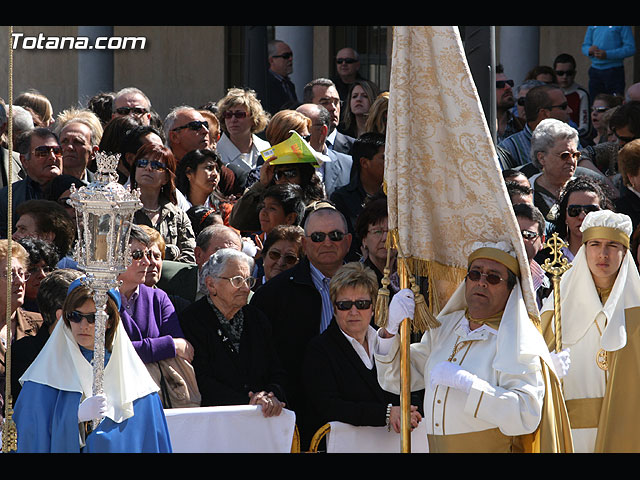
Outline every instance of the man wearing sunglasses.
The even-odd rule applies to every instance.
[[[55,133],[46,128],[38,127],[21,136],[17,141],[17,146],[25,173],[25,178],[12,184],[13,211],[15,216],[15,208],[21,203],[31,199],[41,199],[45,197],[46,188],[54,178],[62,174],[63,168],[63,156],[58,137]],[[6,238],[7,234],[8,188],[4,187],[0,192],[0,238]]]
[[[266,81],[265,92],[261,95],[261,99],[264,109],[272,115],[286,107],[294,106],[298,101],[294,85],[289,76],[293,73],[293,53],[289,45],[280,40],[273,40],[268,43],[268,64],[269,66],[266,77]]]
[[[515,99],[513,89],[514,85],[514,81],[508,78],[502,65],[496,65],[496,106],[497,128],[496,137],[499,142],[505,138],[516,133],[522,129],[524,125],[524,121],[514,116],[512,110],[515,105]]]
[[[126,87],[117,92],[114,98],[112,110],[112,118],[120,116],[130,116],[142,125],[150,125],[151,117],[151,103],[148,97],[140,90],[134,87]]]
[[[552,368],[553,360],[541,334],[527,312],[521,288],[519,262],[511,246],[505,242],[476,242],[468,258],[468,272],[465,280],[460,284],[438,316],[441,325],[426,332],[420,342],[411,345],[411,389],[425,388],[424,409],[430,453],[518,452],[533,447],[533,434],[538,429],[547,404],[561,415],[564,405],[551,404],[554,400],[549,383],[544,380]],[[379,381],[384,390],[399,392],[400,341],[397,334],[400,323],[406,318],[413,318],[415,307],[412,290],[404,289],[395,294],[389,306],[388,326],[378,329],[379,341],[375,357]],[[540,448],[543,452],[550,447],[543,442]],[[555,392],[559,392],[559,384],[555,382]]]
[[[165,136],[168,140],[168,145],[178,162],[189,152],[193,150],[210,148],[210,139],[208,127],[208,123],[201,113],[194,108],[189,106],[181,106],[172,110],[165,119],[164,124]]]
[[[364,79],[360,72],[360,66],[361,66],[358,52],[354,49],[350,47],[346,47],[339,50],[336,54],[335,60],[336,64],[336,75],[332,79],[341,98],[347,98],[350,87],[355,81]]]
[[[308,214],[304,226],[303,248],[305,255],[296,265],[271,279],[255,291],[250,303],[265,313],[272,324],[276,349],[289,376],[289,387],[287,391],[288,407],[293,409],[298,417],[303,414],[302,408],[305,404],[302,379],[302,365],[307,345],[310,340],[326,329],[332,319],[333,309],[329,294],[329,281],[343,263],[351,242],[344,216],[326,201],[319,201]]]
[[[572,111],[571,116],[571,120],[579,132],[581,136],[589,132],[591,125],[591,117],[590,112],[591,100],[586,89],[584,88],[575,81],[576,73],[576,63],[573,56],[566,53],[562,53],[556,57],[553,63],[553,68],[558,80],[558,84],[562,89],[565,96]]]

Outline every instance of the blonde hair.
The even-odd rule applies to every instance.
[[[99,146],[104,130],[101,122],[97,115],[88,109],[69,108],[63,111],[57,116],[54,131],[59,138],[62,131],[67,125],[75,122],[82,123],[90,129],[91,133],[91,146]]]
[[[311,119],[298,111],[288,109],[277,112],[271,119],[265,131],[265,136],[268,142],[272,145],[276,145],[287,139],[291,136],[290,131],[293,130],[299,133],[305,127],[309,130],[312,125]]]
[[[251,130],[253,134],[261,132],[266,128],[269,123],[270,115],[264,109],[254,90],[239,88],[231,88],[223,98],[218,101],[217,105],[218,109],[217,116],[219,120],[220,126],[223,132],[227,133],[223,116],[226,111],[233,107],[242,106],[246,107],[253,122],[253,126]]]
[[[374,305],[376,303],[379,286],[376,275],[372,269],[359,262],[350,262],[340,267],[336,273],[331,279],[329,289],[330,298],[332,303],[335,303],[338,295],[342,290],[349,287],[356,288],[362,288],[368,292]]]
[[[142,225],[137,225],[150,237],[150,245],[157,245],[162,255],[163,261],[165,257],[166,243],[164,238],[160,232],[154,228],[147,225]]]
[[[30,89],[20,94],[13,102],[16,105],[29,108],[36,113],[45,126],[53,122],[53,109],[51,103],[47,97],[36,90]]]
[[[27,251],[21,244],[16,241],[11,241],[11,254],[12,258],[16,258],[22,263],[25,268],[29,268],[29,255]],[[8,239],[0,239],[0,259],[7,260],[8,254]]]

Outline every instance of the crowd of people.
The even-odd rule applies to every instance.
[[[345,47],[336,54],[337,77],[309,80],[299,99],[290,80],[294,55],[286,42],[270,42],[267,93],[232,87],[223,97],[199,106],[176,106],[162,120],[143,91],[133,87],[94,96],[84,107],[71,107],[56,115],[44,94],[28,91],[14,102],[30,114],[30,125],[14,121],[15,152],[2,145],[0,213],[0,287],[9,280],[5,272],[11,269],[11,389],[20,451],[172,451],[162,408],[256,404],[267,418],[293,409],[303,451],[321,425],[331,421],[401,430],[398,329],[401,320],[415,316],[414,291],[400,288],[394,249],[387,248],[388,208],[383,188],[388,95],[362,76],[357,51]],[[572,435],[553,451],[640,451],[640,439],[627,415],[637,415],[620,389],[640,385],[636,353],[639,347],[634,308],[640,307],[638,266],[640,233],[640,98],[634,100],[635,84],[622,97],[617,84],[600,71],[589,91],[574,83],[576,64],[570,54],[559,54],[551,67],[539,66],[517,85],[501,65],[496,71],[497,158],[525,246],[542,321],[537,327],[523,311],[522,278],[512,244],[484,242],[469,252],[468,274],[439,315],[441,326],[420,336],[411,346],[411,429],[426,421],[430,452],[529,451],[553,401],[553,377],[563,380],[565,404],[554,407],[569,417]],[[96,308],[73,256],[78,220],[69,199],[70,190],[93,182],[97,151],[118,155],[118,182],[140,190],[142,208],[134,214],[129,242],[131,261],[109,299],[104,395],[92,395],[90,385]],[[565,241],[564,255],[573,265],[561,283],[563,345],[555,345],[552,282],[541,266],[549,254],[543,243],[555,232]],[[295,131],[316,154],[316,163],[276,162],[263,153],[288,139]],[[381,286],[390,294],[389,322],[378,329],[374,310]],[[6,352],[7,322],[0,318],[2,358]],[[8,107],[2,104],[2,134],[6,137]],[[607,59],[603,45],[585,54]],[[593,62],[596,69],[618,66],[610,54],[609,63]],[[605,35],[589,30],[595,46]],[[6,374],[4,360],[0,368],[4,395]]]

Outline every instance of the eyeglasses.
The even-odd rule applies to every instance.
[[[222,115],[224,119],[230,119],[233,117],[240,119],[246,118],[248,112],[244,111],[227,111]]]
[[[161,172],[166,170],[166,165],[161,162],[153,160],[143,159],[138,159],[136,162],[136,166],[140,168],[145,168],[148,166],[150,166],[152,170],[160,171]]]
[[[288,169],[283,169],[275,170],[274,173],[274,179],[277,181],[283,179],[290,179],[294,178],[299,175],[299,170],[296,168],[292,168]]]
[[[555,153],[552,154],[555,155],[562,159],[564,161],[566,161],[572,158],[577,161],[581,158],[581,152],[570,152],[566,151],[559,154]]]
[[[172,129],[172,131],[176,131],[184,129],[191,129],[189,130],[197,131],[204,127],[204,128],[208,130],[209,129],[209,125],[207,121],[199,121],[195,120],[197,121],[192,121],[186,124]]]
[[[19,279],[24,282],[25,282],[30,278],[31,274],[27,271],[27,272],[21,270],[16,272],[12,271],[11,274],[11,279],[13,283],[17,280],[15,279]],[[7,278],[7,274],[8,273],[4,272],[0,274],[0,278],[2,278],[6,279]]]
[[[285,53],[278,55],[272,55],[272,58],[279,58],[288,59],[292,58],[293,54],[292,52],[285,52]]]
[[[377,236],[382,236],[388,234],[388,230],[380,229],[377,229],[373,230],[369,230],[368,233]]]
[[[327,235],[330,240],[334,242],[338,242],[343,240],[346,234],[337,230],[335,230],[328,233],[322,232],[314,232],[307,236],[315,243],[319,243],[324,241]]]
[[[51,267],[47,265],[39,267],[40,266],[34,266],[28,269],[28,271],[29,275],[34,274],[37,272],[42,271],[42,272],[45,276],[55,270]]]
[[[501,89],[499,88],[503,88],[507,85],[508,85],[513,88],[514,84],[514,81],[510,79],[508,80],[496,80],[496,88]]]
[[[148,109],[147,109],[143,107],[120,107],[116,109],[116,113],[120,114],[121,115],[128,115],[132,113],[137,116],[142,115],[146,113],[148,113]]]
[[[267,253],[270,259],[276,262],[280,260],[280,258],[284,258],[284,262],[288,265],[294,265],[299,259],[297,256],[289,254],[289,255],[286,254],[284,255],[277,251],[271,250],[270,249]]]
[[[349,300],[341,301],[335,301],[335,305],[337,309],[343,311],[347,311],[351,309],[355,305],[358,310],[365,310],[371,308],[373,301],[369,299],[367,300],[357,300],[353,301]]]
[[[599,107],[593,107],[592,111],[594,112],[601,113],[605,112],[605,111],[609,110],[609,107],[601,106]]]
[[[599,211],[600,207],[597,205],[582,205],[572,204],[567,207],[567,215],[570,217],[575,217],[579,216],[581,212],[585,212],[585,214],[595,211]]]
[[[57,157],[62,157],[62,148],[59,146],[54,146],[42,145],[35,148],[33,152],[36,157],[45,158],[49,156],[51,152]]]
[[[467,275],[466,278],[474,282],[480,281],[482,277],[485,277],[487,282],[492,285],[496,285],[505,280],[498,275],[494,273],[482,273],[476,270],[470,270]]]
[[[336,58],[336,63],[339,64],[345,63],[348,64],[352,64],[357,62],[358,60],[354,58]]]
[[[548,107],[542,107],[548,110],[552,110],[554,108],[561,108],[559,109],[566,110],[568,107],[568,102],[564,102],[564,103],[557,105],[552,105]]]
[[[526,230],[522,230],[521,233],[522,237],[527,240],[534,240],[540,236],[541,235],[537,233],[532,231]]]
[[[71,322],[76,323],[80,323],[84,317],[90,325],[95,323],[95,313],[84,313],[76,311],[72,311],[65,314],[66,318]]]
[[[139,249],[131,252],[131,257],[135,260],[140,260],[145,256],[149,259],[153,259],[153,253],[149,250],[139,250]]]
[[[250,289],[254,286],[256,282],[256,278],[251,276],[245,278],[239,275],[232,277],[225,277],[219,276],[215,278],[225,279],[229,280],[232,286],[237,289],[245,285]]]
[[[565,70],[567,71],[561,70],[556,70],[555,73],[558,76],[572,76],[575,74],[575,70]]]

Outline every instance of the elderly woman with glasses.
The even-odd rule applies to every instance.
[[[94,292],[85,284],[86,278],[81,277],[71,283],[61,309],[55,315],[60,318],[39,355],[21,377],[22,389],[16,405],[14,416],[17,428],[17,452],[22,453],[168,453],[172,451],[168,430],[161,402],[157,393],[158,388],[135,351],[120,321],[119,309],[120,295],[113,289],[108,292],[106,306],[107,322],[104,334],[105,362],[102,393],[93,394],[93,367],[95,336],[96,306],[94,302]],[[94,428],[93,420],[100,420]]]
[[[304,367],[304,380],[309,406],[306,429],[315,431],[329,421],[338,421],[357,426],[387,426],[400,433],[400,414],[399,397],[382,389],[377,378],[377,371],[374,357],[375,345],[378,340],[376,329],[372,326],[378,289],[378,281],[374,272],[360,262],[350,262],[341,267],[330,280],[330,296],[334,311],[334,316],[328,328],[308,344]],[[422,417],[417,407],[411,406],[411,426],[416,428]]]
[[[131,189],[139,188],[141,194],[140,198],[143,205],[134,215],[134,223],[153,227],[161,233],[166,243],[166,260],[190,263],[195,263],[195,237],[190,220],[185,211],[178,206],[175,183],[176,160],[170,149],[164,146],[155,144],[147,144],[140,148],[136,154],[134,161],[134,168],[131,175]]]
[[[539,123],[531,135],[531,153],[532,163],[541,171],[529,179],[534,192],[534,203],[546,217],[557,202],[563,188],[570,179],[574,177],[578,161],[580,157],[578,132],[566,123],[552,118],[547,118]]]
[[[302,240],[304,236],[304,230],[299,225],[286,225],[282,224],[275,227],[270,231],[265,240],[261,254],[262,262],[262,271],[258,276],[257,284],[255,288],[258,288],[272,278],[298,264],[303,255]]]
[[[214,253],[203,266],[200,275],[201,286],[208,294],[181,312],[179,318],[186,338],[193,346],[195,351],[193,365],[202,398],[202,406],[240,405],[257,405],[262,407],[262,412],[265,417],[280,415],[285,404],[285,375],[273,345],[271,327],[267,317],[258,309],[246,303],[256,278],[251,276],[254,263],[251,257],[235,249],[223,248]]]

